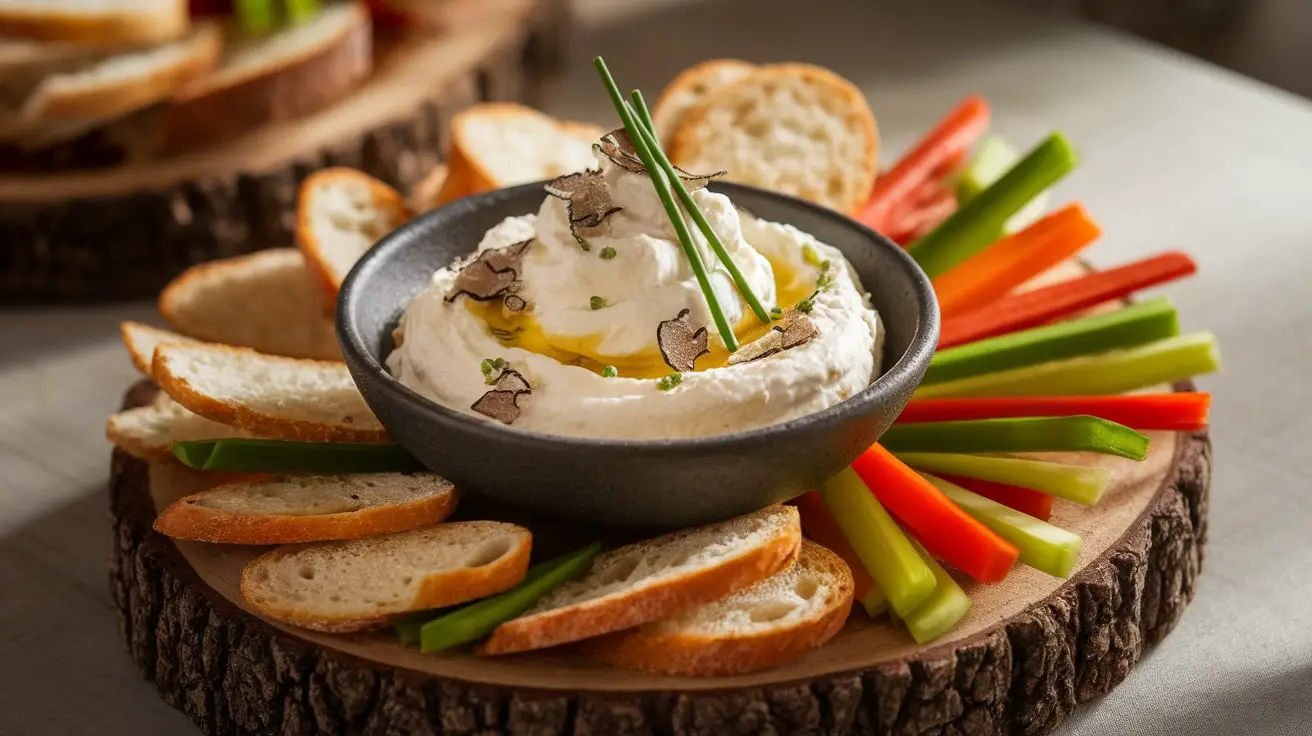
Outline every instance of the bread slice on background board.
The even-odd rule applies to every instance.
[[[200,416],[174,401],[162,391],[152,404],[121,411],[111,416],[106,423],[106,436],[116,446],[134,457],[152,462],[166,462],[175,460],[172,449],[173,442],[251,437],[251,433]]]
[[[546,648],[631,628],[692,610],[769,577],[792,562],[802,541],[798,511],[792,506],[772,506],[757,512],[708,526],[684,530],[598,555],[587,575],[552,592],[522,616],[500,625],[480,649],[479,654],[496,655]]]
[[[159,345],[167,343],[194,344],[201,342],[174,332],[131,321],[126,321],[120,324],[120,333],[132,361],[138,371],[147,376],[151,375],[154,352]]]
[[[0,5],[0,34],[45,41],[61,41],[88,44],[151,44],[168,42],[183,36],[188,30],[190,18],[187,0],[4,0]]]
[[[531,550],[531,534],[525,527],[483,520],[439,524],[401,533],[343,541],[281,547],[252,560],[242,572],[241,597],[257,614],[288,624],[326,632],[352,632],[385,626],[393,616],[458,604],[500,593],[518,584],[525,577]]]
[[[170,282],[159,295],[158,308],[165,319],[180,333],[202,341],[251,348],[264,353],[311,359],[340,360],[341,356],[327,302],[302,253],[297,248],[276,248],[193,266]]]
[[[343,363],[270,356],[252,350],[221,345],[194,345],[162,344],[156,349],[152,369],[153,378],[178,403],[200,416],[268,438],[299,441],[387,442],[387,433],[367,405]]]
[[[380,239],[405,223],[411,215],[402,195],[390,186],[359,171],[347,168],[330,168],[314,173],[303,182],[299,191],[297,211],[296,241],[328,297],[328,304],[333,302],[344,279],[360,257]]]
[[[460,182],[461,177],[468,177],[467,193],[475,193],[545,179],[598,166],[591,146],[597,140],[581,138],[578,127],[564,126],[557,120],[530,108],[512,103],[484,103],[467,108],[452,118],[452,151],[448,164],[451,170],[449,181]]]
[[[834,552],[809,541],[803,541],[796,562],[770,577],[709,604],[674,617],[585,642],[582,647],[588,656],[616,666],[668,675],[697,677],[728,676],[761,670],[784,663],[824,644],[842,629],[850,612],[853,598],[853,581],[850,569]]]
[[[276,476],[255,481],[225,485],[180,499],[159,514],[153,529],[170,537],[212,543],[265,545],[351,539],[401,532],[442,522],[455,510],[458,496],[451,482],[432,474],[374,473],[330,476]]]
[[[715,90],[744,78],[757,68],[754,64],[740,60],[732,59],[715,59],[702,62],[684,70],[671,81],[660,94],[652,110],[653,122],[662,145],[668,149],[672,144],[674,136],[686,113],[706,100]]]
[[[162,112],[162,151],[177,151],[244,133],[269,123],[297,118],[323,108],[351,94],[372,72],[372,32],[368,11],[360,2],[328,3],[316,17],[302,25],[284,29],[263,37],[231,41],[218,68],[181,89]]]
[[[669,153],[673,162],[691,171],[728,170],[728,179],[804,198],[851,215],[868,201],[877,171],[878,137],[875,119],[862,93],[850,82],[826,69],[803,64],[779,64],[762,66],[736,82],[720,87],[701,104],[688,111],[679,126]]]
[[[449,167],[445,164],[439,164],[434,167],[412,187],[407,202],[411,211],[417,214],[422,214],[443,204],[440,198],[449,174]]]
[[[35,87],[21,105],[21,117],[29,121],[56,121],[70,118],[77,119],[115,118],[165,100],[187,84],[207,73],[217,64],[222,50],[222,33],[215,23],[196,24],[186,37],[169,43],[106,57],[78,69],[46,76]]]

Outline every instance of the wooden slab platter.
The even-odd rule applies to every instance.
[[[380,40],[374,74],[362,89],[341,102],[308,117],[269,125],[233,140],[187,154],[95,171],[0,175],[0,304],[153,298],[169,279],[195,263],[263,248],[291,245],[294,206],[300,180],[313,171],[330,165],[355,167],[405,191],[442,158],[450,115],[474,102],[510,100],[536,103],[563,62],[563,43],[568,24],[568,0],[482,0],[482,9],[443,36],[388,43]]]
[[[204,733],[535,734],[647,734],[867,733],[1042,734],[1054,729],[1078,705],[1105,694],[1123,680],[1145,650],[1171,632],[1194,593],[1206,541],[1211,452],[1208,434],[1155,432],[1148,460],[1140,463],[1102,456],[1045,454],[1049,458],[1106,467],[1114,477],[1102,500],[1092,509],[1059,502],[1051,521],[1084,537],[1077,571],[1066,581],[1020,566],[999,586],[963,582],[973,608],[957,629],[929,646],[916,646],[905,632],[855,609],[844,631],[818,651],[771,670],[730,678],[684,679],[611,669],[561,651],[492,659],[461,653],[434,656],[401,647],[388,632],[348,637],[311,633],[260,619],[244,608],[236,587],[241,568],[259,549],[171,541],[151,530],[157,509],[221,480],[174,465],[149,465],[115,450],[110,487],[114,532],[110,584],[131,656],[166,701],[187,713]],[[536,553],[588,542],[593,531],[534,523]],[[127,406],[151,402],[156,388],[144,382],[128,394]],[[504,514],[472,504],[460,511],[480,518]]]

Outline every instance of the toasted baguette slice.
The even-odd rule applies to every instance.
[[[156,519],[153,529],[170,537],[213,543],[257,545],[286,544],[349,539],[401,532],[442,522],[456,509],[457,493],[450,482],[433,474],[374,473],[357,475],[276,477],[256,481],[226,485],[182,498],[167,508]]]
[[[719,88],[701,104],[686,113],[674,137],[670,154],[675,163],[691,171],[728,170],[729,179],[805,198],[847,214],[853,214],[869,199],[877,169],[878,138],[874,117],[861,92],[850,82],[823,68],[799,64],[763,65],[739,81]]]
[[[841,630],[851,609],[854,585],[850,569],[836,554],[821,546],[804,540],[796,562],[773,576],[702,607],[677,616],[587,642],[582,646],[589,657],[620,667],[676,676],[708,677],[742,674],[780,665],[824,644]]]
[[[372,72],[372,31],[368,12],[361,3],[354,1],[328,5],[312,21],[267,36],[233,43],[218,68],[180,91],[164,114],[162,147],[166,150],[180,150],[249,131],[268,123],[297,118],[321,109],[351,94]]]
[[[152,404],[122,411],[110,416],[106,426],[106,436],[116,446],[134,457],[154,462],[173,460],[172,446],[174,442],[231,438],[252,436],[245,431],[201,417],[175,402],[164,393],[160,393]]]
[[[473,180],[469,194],[555,177],[567,173],[596,167],[597,163],[592,151],[593,140],[580,139],[577,129],[563,129],[558,121],[528,107],[510,103],[485,103],[470,107],[452,118],[452,150],[452,174],[456,173],[455,162],[461,159],[469,163]]]
[[[444,164],[437,164],[421,180],[412,187],[408,201],[411,211],[417,214],[422,214],[435,208],[444,203],[440,198],[449,174],[449,167]]]
[[[282,547],[252,560],[242,572],[241,590],[244,601],[261,616],[298,626],[328,632],[351,632],[384,626],[394,616],[410,612],[449,606],[499,593],[516,585],[524,578],[531,551],[531,533],[523,527],[499,522],[473,521],[442,524],[390,535],[319,544]]]
[[[296,236],[298,245],[331,301],[336,299],[337,292],[346,276],[361,256],[381,238],[402,225],[410,216],[403,196],[386,184],[356,170],[345,168],[331,168],[317,172],[306,179],[300,188],[298,201]]]
[[[386,442],[388,435],[366,404],[343,363],[297,359],[265,355],[251,350],[211,344],[180,345],[164,344],[157,347],[152,367],[153,378],[174,400],[203,417],[269,438],[303,441]]]
[[[251,348],[264,353],[311,359],[341,360],[333,323],[327,315],[327,306],[322,293],[301,252],[294,248],[278,248],[211,262],[192,267],[172,281],[161,293],[158,303],[160,312],[180,333],[204,341]]]
[[[39,121],[117,117],[145,107],[167,98],[186,84],[208,72],[218,61],[222,47],[222,37],[217,24],[197,24],[187,37],[173,42],[133,52],[110,56],[78,70],[47,76],[22,104],[21,114],[26,120]]]
[[[675,77],[660,94],[652,111],[653,122],[662,145],[668,148],[672,144],[674,136],[686,113],[706,101],[715,90],[744,78],[756,68],[752,63],[733,59],[714,59],[705,61],[688,68]]]
[[[151,375],[152,365],[155,349],[161,344],[169,343],[186,344],[195,344],[200,342],[177,333],[131,321],[126,321],[120,324],[120,333],[134,365],[138,371],[147,376]]]
[[[796,508],[789,506],[772,506],[757,512],[709,526],[684,530],[615,550],[597,557],[588,575],[555,590],[522,616],[498,626],[479,653],[493,655],[539,649],[620,631],[681,614],[753,584],[779,571],[793,560],[801,541],[800,522]]]
[[[185,35],[189,24],[188,0],[5,0],[0,6],[0,33],[40,40],[76,42],[86,44],[150,44],[170,41]]]

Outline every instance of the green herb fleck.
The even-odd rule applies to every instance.
[[[814,299],[818,293],[818,291],[811,294],[811,295],[799,301],[796,307],[797,310],[805,314],[810,314],[814,307]]]
[[[491,359],[487,358],[481,361],[480,369],[485,378],[486,385],[494,385],[500,376],[500,373],[506,369],[508,365],[507,361],[502,358]]]
[[[821,262],[819,267],[822,272],[826,272],[830,269],[831,265],[830,261],[826,259]]]
[[[607,306],[605,300],[599,296],[591,296],[589,302],[590,308],[593,310],[599,310]]]
[[[770,310],[770,314],[773,320],[777,320],[782,318],[783,314],[783,310],[776,306]]]
[[[682,374],[677,372],[668,375],[660,379],[658,383],[658,388],[662,391],[669,391],[681,384],[682,378]]]
[[[575,230],[573,225],[571,223],[570,232],[573,237],[582,250],[586,252],[591,250],[591,245]]]
[[[601,376],[605,378],[612,378],[618,376],[618,371],[616,367],[612,365],[604,366],[601,372]]]
[[[811,245],[803,245],[803,261],[814,267],[821,268],[825,268],[822,265],[822,260],[818,252]]]
[[[609,246],[605,246],[601,251],[599,256],[603,259],[608,260],[615,258],[617,254],[614,248]]]

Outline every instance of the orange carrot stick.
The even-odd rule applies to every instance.
[[[944,318],[983,307],[1036,276],[1063,262],[1094,241],[1102,232],[1081,205],[1076,202],[1052,213],[1021,231],[1003,238],[935,279],[934,286]]]
[[[943,321],[939,345],[941,349],[1042,325],[1105,302],[1124,298],[1139,290],[1193,274],[1198,269],[1195,263],[1186,253],[1168,252],[1163,254],[1115,268],[1096,272],[1050,286],[1003,297],[977,310],[971,310]]]
[[[887,218],[894,210],[903,205],[917,187],[930,180],[954,160],[958,163],[988,127],[990,112],[988,103],[980,97],[972,96],[963,101],[886,173],[877,179],[871,199],[858,218],[863,223],[883,233],[888,226]]]
[[[854,583],[854,598],[858,601],[864,600],[873,587],[873,582],[869,574],[841,530],[818,491],[810,491],[798,497],[792,502],[798,510],[804,535],[813,541],[831,550],[847,563],[852,572]]]
[[[1210,399],[1209,393],[1189,392],[1187,393],[1079,396],[970,397],[916,399],[910,402],[898,418],[899,423],[934,422],[1040,416],[1049,417],[1072,416],[1094,416],[1139,430],[1194,431],[1207,427]]]
[[[1019,550],[958,507],[929,482],[877,443],[865,451],[852,463],[852,468],[878,499],[934,557],[956,567],[980,582],[995,583],[1004,580],[1019,556]]]

